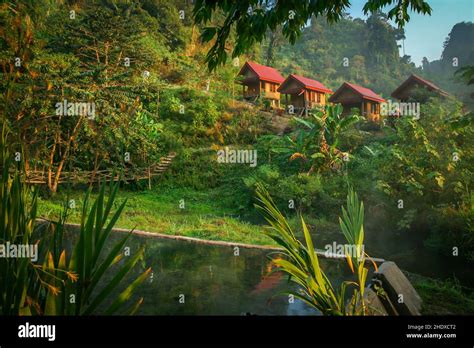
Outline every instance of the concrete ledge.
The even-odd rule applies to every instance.
[[[394,308],[399,315],[421,315],[421,308],[422,300],[410,282],[394,262],[384,262],[374,274],[374,281],[379,281],[386,293],[391,306]],[[388,303],[384,303],[386,308],[389,313],[391,309],[387,307]]]
[[[276,246],[251,244],[236,242],[221,241],[209,240],[192,237],[159,233],[133,229],[117,228],[113,228],[111,232],[124,233],[130,233],[145,237],[155,238],[170,239],[181,241],[204,244],[208,245],[223,246],[252,249],[279,251],[283,251],[283,248]],[[331,254],[328,256],[325,251],[320,250],[316,250],[317,256],[327,259],[345,259],[345,256],[341,256],[336,254]],[[78,229],[81,224],[68,223],[64,226],[71,228]],[[386,260],[379,258],[372,258],[373,261],[380,264]],[[41,223],[47,223],[50,221],[43,219],[36,219]],[[366,262],[371,262],[370,259],[366,259]]]
[[[389,314],[385,308],[385,307],[381,300],[375,291],[370,288],[366,288],[365,291],[364,296],[368,310],[369,315],[378,316],[385,316],[389,315]]]

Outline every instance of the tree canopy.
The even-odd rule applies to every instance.
[[[268,31],[275,31],[279,26],[284,36],[292,45],[301,35],[303,30],[311,18],[325,17],[327,21],[331,23],[336,22],[343,17],[350,5],[350,0],[330,0],[326,1],[302,0],[287,0],[283,1],[267,0],[218,1],[214,0],[197,0],[194,9],[194,15],[195,23],[199,25],[209,25],[216,14],[223,13],[225,18],[221,24],[208,26],[203,29],[201,38],[205,42],[215,41],[207,54],[206,61],[210,70],[214,70],[217,66],[226,63],[229,49],[228,42],[233,29],[235,32],[235,43],[231,54],[233,58],[242,55],[255,43],[263,41]],[[425,14],[431,14],[431,8],[425,0],[368,0],[364,6],[363,10],[365,14],[376,12],[387,6],[395,5],[387,13],[387,17],[393,20],[402,28],[410,18],[408,11]]]

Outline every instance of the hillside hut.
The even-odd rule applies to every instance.
[[[442,96],[448,96],[448,93],[443,90],[433,83],[414,74],[412,74],[398,87],[392,92],[391,96],[403,102],[414,101],[422,102],[424,100],[418,100],[422,97],[420,91],[426,91],[430,93]]]
[[[333,103],[340,103],[343,107],[343,114],[350,114],[351,109],[355,108],[359,109],[360,115],[364,116],[368,119],[375,122],[380,120],[380,104],[386,101],[381,96],[369,89],[355,84],[344,82],[342,86],[329,98],[329,101]]]
[[[316,106],[322,106],[326,105],[327,99],[326,95],[334,92],[319,81],[293,74],[290,74],[285,80],[278,89],[278,92],[285,94],[285,101],[287,109],[291,106],[293,107],[293,111],[297,113],[309,110]]]
[[[241,76],[240,81],[243,87],[243,97],[247,100],[255,100],[260,97],[270,100],[272,107],[280,107],[280,93],[277,91],[281,84],[285,79],[276,69],[249,61],[244,64],[237,76]]]

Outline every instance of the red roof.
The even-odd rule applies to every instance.
[[[291,74],[287,79],[293,78],[299,82],[307,89],[319,91],[327,93],[332,93],[334,92],[325,86],[325,85],[318,81],[301,76],[293,74]],[[283,85],[279,88],[283,87]]]
[[[244,64],[244,65],[239,73],[239,76],[247,65],[259,78],[261,80],[278,83],[282,83],[285,80],[283,76],[274,68],[259,64],[254,62],[249,61]]]
[[[440,88],[433,83],[425,79],[424,79],[417,75],[413,74],[410,77],[421,82],[422,83],[436,90],[440,90]]]
[[[364,99],[367,99],[379,102],[384,102],[386,101],[382,97],[371,90],[367,88],[354,84],[346,82],[344,82],[344,83],[336,92],[331,98],[335,98],[339,91],[343,89],[346,85],[347,86],[352,89],[357,93],[361,95]]]
[[[397,97],[400,91],[404,89],[407,85],[414,81],[426,86],[429,90],[433,90],[436,91],[442,95],[448,95],[448,93],[444,91],[432,82],[422,78],[420,76],[413,74],[411,74],[396,90],[392,92],[392,97]]]

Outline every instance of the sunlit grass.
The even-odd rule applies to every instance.
[[[217,192],[210,191],[206,192],[177,188],[161,191],[156,190],[146,191],[120,191],[115,203],[117,206],[127,199],[127,204],[125,209],[117,222],[116,227],[136,229],[166,234],[192,237],[204,239],[236,242],[263,245],[276,245],[273,241],[262,233],[263,227],[246,222],[239,218],[236,212],[222,203],[222,199]],[[63,203],[67,196],[64,189],[52,198],[40,198],[39,215],[45,218],[53,218],[59,215]],[[82,203],[83,192],[77,190],[71,192],[69,199],[73,199],[76,208],[71,210],[69,222],[80,223],[80,207]],[[184,201],[184,208],[179,207]]]

